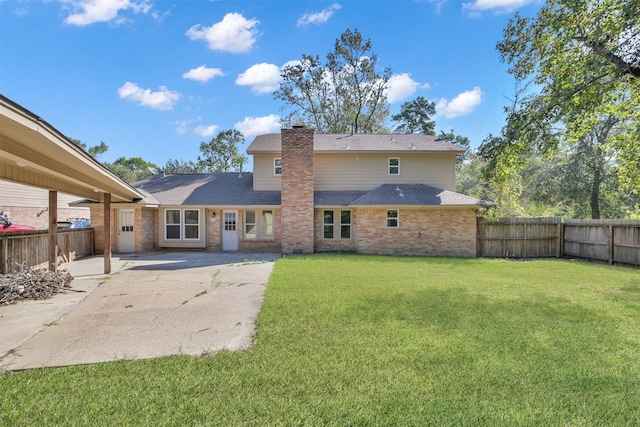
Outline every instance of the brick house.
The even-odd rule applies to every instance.
[[[301,125],[277,133],[257,136],[246,150],[254,159],[254,172],[181,175],[159,174],[131,183],[145,197],[141,202],[112,205],[112,252],[142,252],[165,248],[202,249],[217,251],[273,251],[287,254],[341,251],[376,254],[409,254],[476,256],[476,211],[490,203],[455,192],[455,159],[464,152],[460,147],[427,135],[314,134],[313,130]],[[104,210],[98,205],[86,203],[91,209],[91,216],[99,237]],[[96,251],[102,250],[102,241],[96,240]]]

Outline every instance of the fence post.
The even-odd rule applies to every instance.
[[[564,234],[564,225],[563,221],[559,218],[557,225],[558,231],[557,229],[558,234],[557,243],[557,253],[556,258],[563,258]]]
[[[8,240],[9,239],[6,238],[2,239],[2,271],[0,271],[0,273],[6,274],[9,273],[8,266]]]
[[[614,259],[614,249],[615,245],[614,240],[614,234],[615,226],[611,225],[609,227],[609,257],[608,264],[612,266]]]
[[[66,233],[65,236],[65,252],[67,260],[67,262],[70,262],[71,260],[71,235],[70,233]]]
[[[482,257],[483,250],[482,249],[482,228],[481,224],[482,218],[478,217],[477,220],[477,257]]]

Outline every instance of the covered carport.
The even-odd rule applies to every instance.
[[[135,203],[144,198],[142,194],[119,178],[47,122],[20,105],[0,94],[0,179],[33,186],[49,190],[49,269],[57,269],[56,247],[57,241],[57,192],[75,195],[102,204],[104,208],[104,273],[111,273],[111,218],[109,214],[112,203]]]

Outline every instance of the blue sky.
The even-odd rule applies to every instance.
[[[517,11],[525,15],[534,15],[542,5],[536,0],[438,0],[248,1],[58,0],[38,1],[0,0],[0,92],[39,116],[70,138],[79,139],[90,147],[104,141],[110,149],[98,159],[110,163],[119,157],[141,157],[162,167],[169,159],[197,160],[200,142],[209,140],[222,130],[238,129],[247,137],[243,149],[259,134],[280,131],[279,119],[287,114],[272,94],[278,83],[280,67],[307,54],[325,57],[345,29],[357,30],[372,42],[380,67],[389,67],[393,74],[388,91],[392,114],[399,112],[402,103],[422,96],[437,103],[436,128],[469,137],[476,148],[489,133],[498,133],[504,122],[503,105],[508,104],[516,86],[495,49],[509,18]]]

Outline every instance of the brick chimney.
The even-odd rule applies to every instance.
[[[281,129],[281,138],[282,167],[281,182],[281,202],[283,231],[282,238],[282,249],[284,254],[309,253],[314,253],[314,189],[313,150],[314,130],[303,125],[295,125],[290,129]]]

